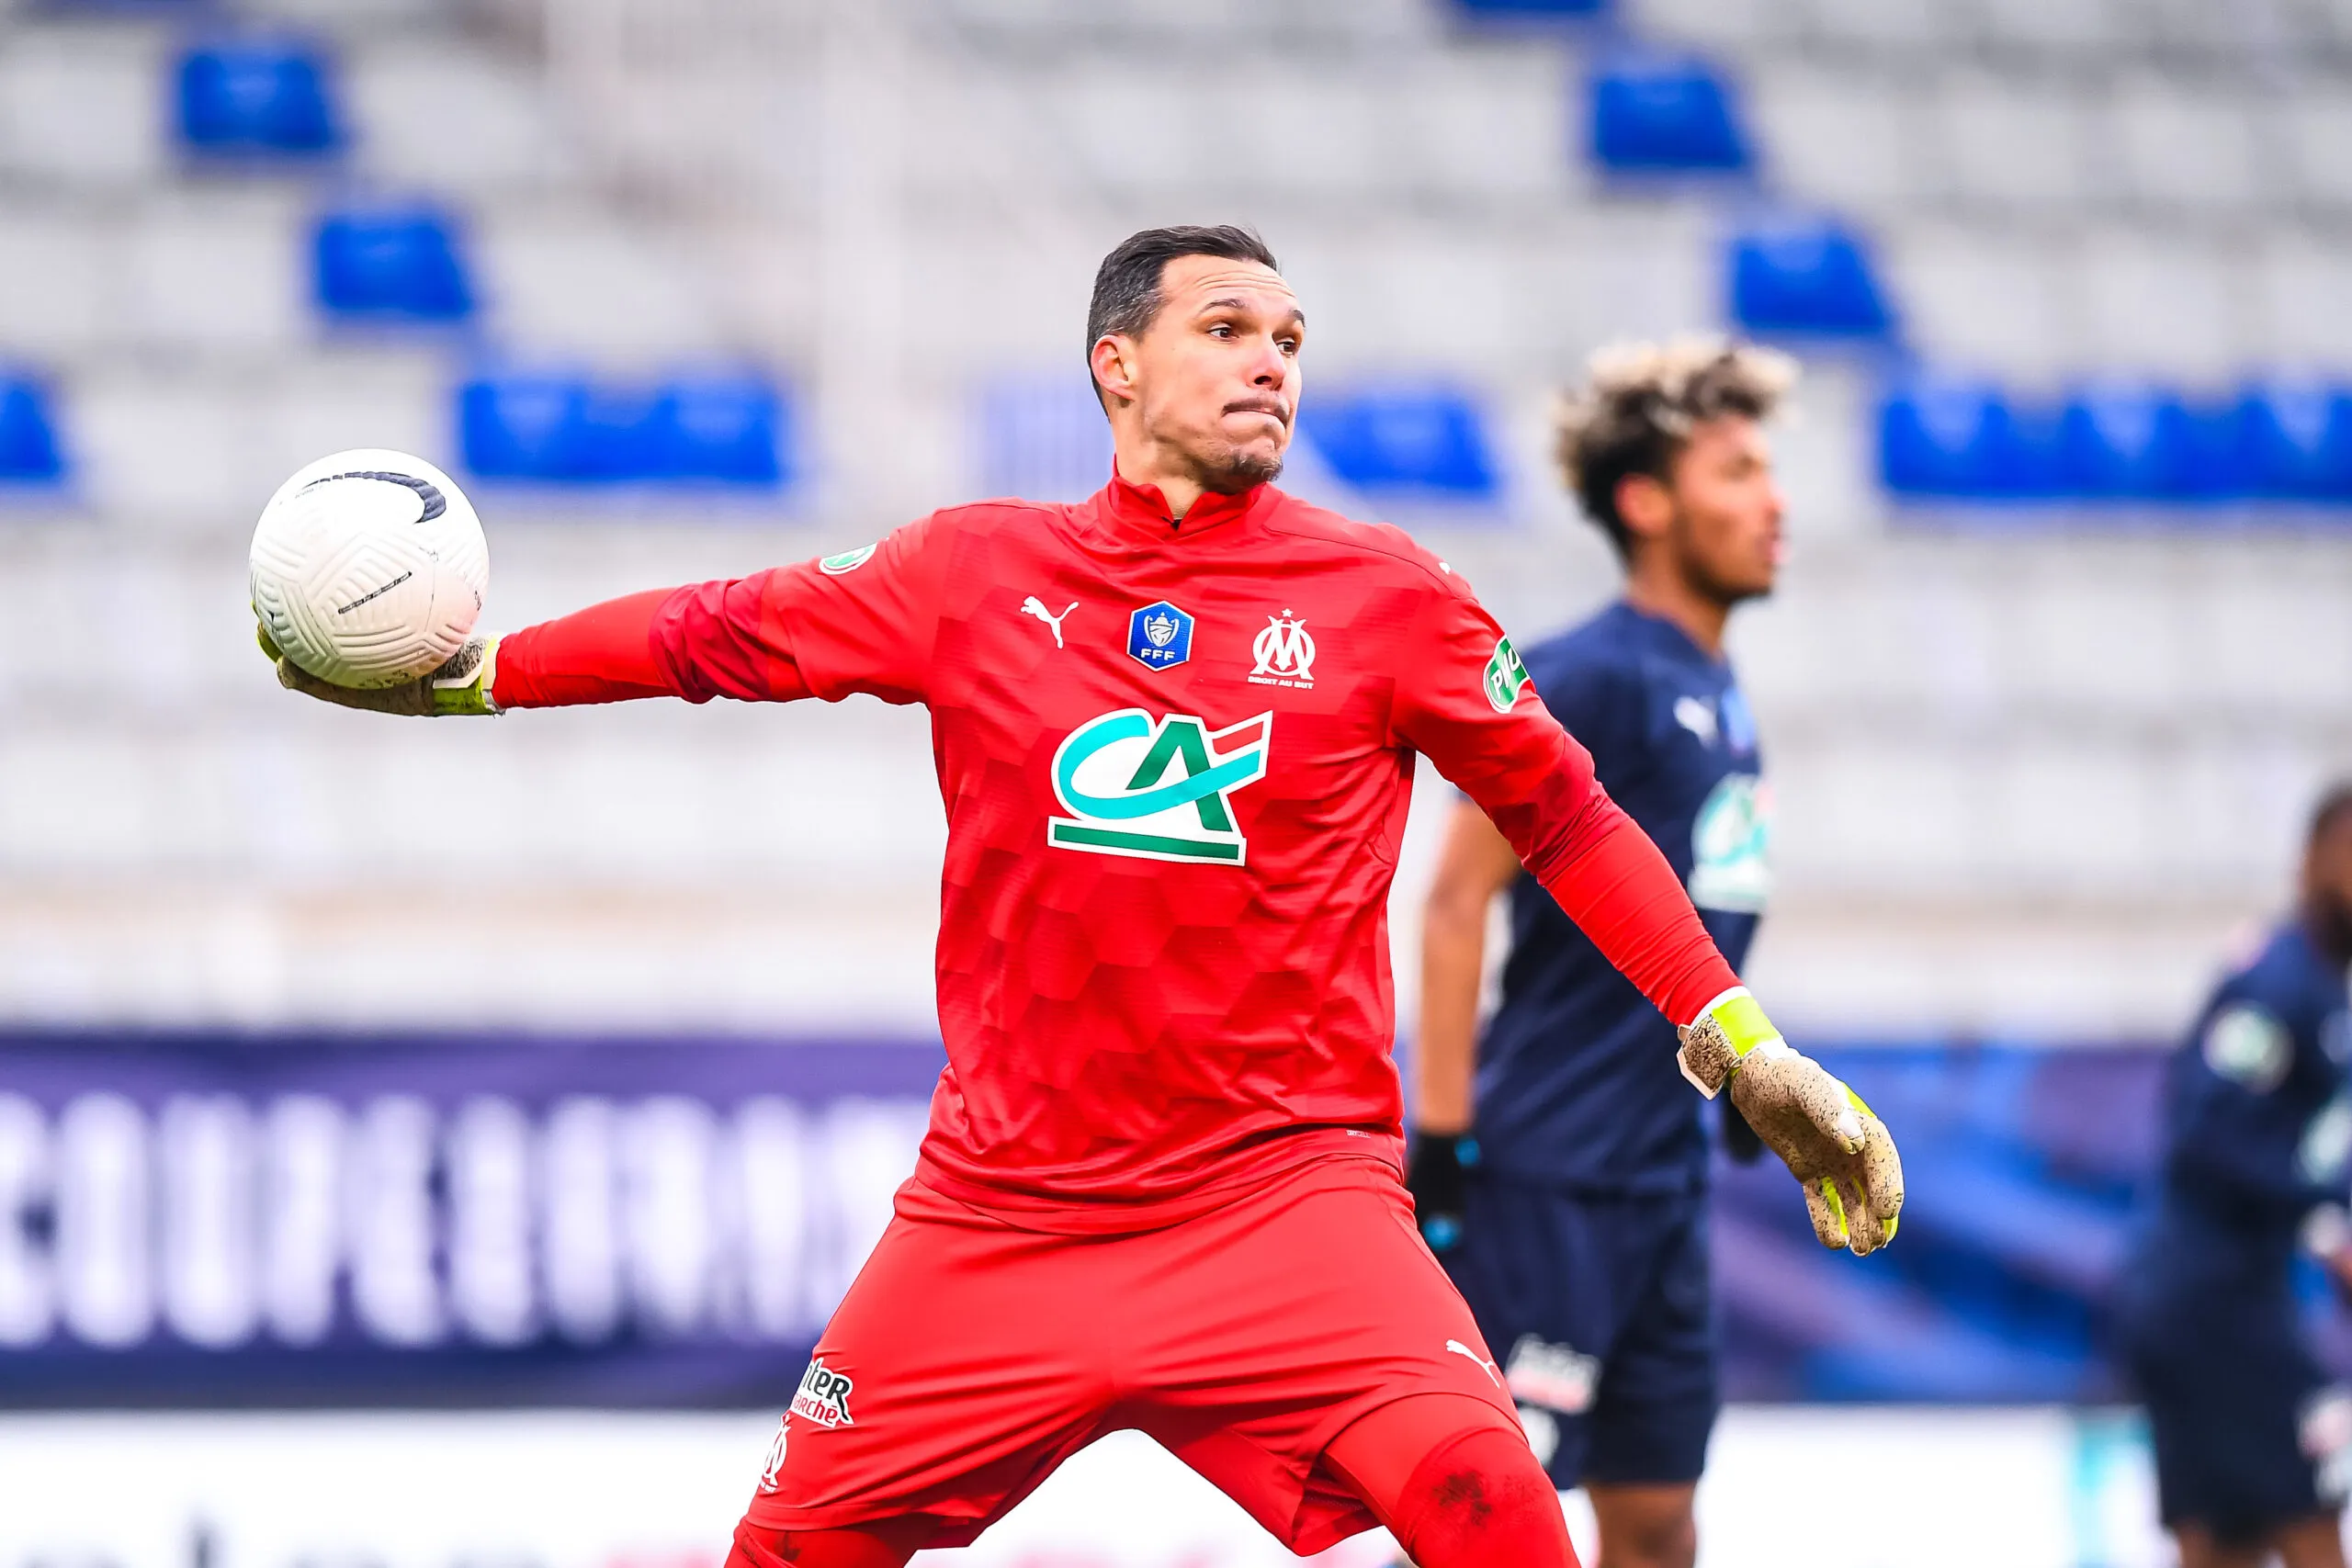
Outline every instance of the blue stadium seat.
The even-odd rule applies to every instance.
[[[177,67],[177,125],[182,142],[192,152],[214,155],[314,155],[335,151],[342,140],[329,63],[323,53],[305,43],[280,39],[241,39],[207,43],[188,51]]]
[[[0,483],[50,485],[64,478],[65,465],[58,438],[52,398],[44,383],[33,376],[0,367]]]
[[[1456,10],[1474,17],[1590,17],[1604,14],[1611,8],[1611,0],[1453,0]]]
[[[1113,440],[1107,419],[1086,374],[1023,375],[1000,378],[979,389],[974,412],[982,493],[1052,502],[1078,502],[1100,490],[1113,473]]]
[[[460,387],[458,401],[459,446],[466,467],[478,478],[559,482],[580,479],[587,468],[586,383],[578,378],[533,374],[498,374],[480,377]]]
[[[676,379],[665,390],[657,414],[654,466],[662,478],[706,481],[756,488],[775,488],[790,481],[786,457],[793,449],[787,406],[774,384],[759,377],[739,376]]]
[[[2239,433],[2247,491],[2260,498],[2287,501],[2352,502],[2352,387],[2301,381],[2272,380],[2245,388],[2239,405]]]
[[[1704,62],[1690,56],[1622,55],[1599,64],[1589,79],[1590,154],[1605,172],[1626,175],[1743,174],[1753,169],[1751,148],[1731,83]]]
[[[1755,223],[1732,235],[1727,251],[1729,314],[1743,329],[1755,333],[1877,340],[1892,333],[1893,320],[1865,243],[1843,225],[1827,218],[1787,217]]]
[[[1494,500],[1499,488],[1479,412],[1470,399],[1449,388],[1395,388],[1318,392],[1301,406],[1301,428],[1337,477],[1359,490],[1405,498],[1476,503]]]
[[[2060,418],[2059,479],[2062,490],[2072,497],[2094,501],[2180,502],[2231,488],[2207,472],[2206,463],[2214,454],[2196,414],[2178,392],[2163,386],[2120,379],[2086,382],[2067,396]]]
[[[788,406],[773,382],[752,376],[678,377],[659,385],[600,382],[582,375],[497,372],[478,377],[458,389],[459,448],[469,472],[485,479],[582,485],[712,484],[773,491],[790,481],[790,426]]]
[[[435,208],[413,207],[344,209],[320,217],[313,233],[314,294],[319,308],[330,316],[357,321],[453,324],[471,317],[475,302],[454,220]]]
[[[2055,439],[2048,423],[2016,406],[1998,387],[1986,380],[1924,373],[1899,381],[1883,395],[1879,414],[1879,461],[1882,484],[1896,495],[1928,499],[2011,501],[2048,497],[2056,486]]]

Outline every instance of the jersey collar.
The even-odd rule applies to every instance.
[[[1158,545],[1192,537],[1260,516],[1275,503],[1281,494],[1270,484],[1261,484],[1237,495],[1204,493],[1182,520],[1172,519],[1163,493],[1157,486],[1133,484],[1117,473],[1115,464],[1109,484],[1093,498],[1093,508],[1112,533],[1140,542]]]

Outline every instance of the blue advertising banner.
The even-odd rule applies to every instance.
[[[889,1216],[892,1193],[910,1170],[943,1053],[935,1043],[754,1041],[750,1039],[0,1032],[0,1407],[546,1405],[783,1407],[801,1376],[811,1343]],[[2155,1156],[2160,1050],[1914,1044],[1823,1049],[1821,1055],[1883,1113],[1902,1141],[1910,1195],[1898,1244],[1866,1260],[1819,1248],[1784,1170],[1717,1163],[1713,1235],[1728,1397],[1768,1402],[2098,1403],[2125,1395],[2112,1350],[2112,1304]],[[2352,1326],[2313,1280],[2311,1330],[2328,1362],[2352,1371]]]
[[[0,1405],[488,1404],[774,1405],[788,1399],[819,1330],[889,1216],[892,1191],[910,1170],[942,1054],[936,1043],[775,1043],[738,1039],[175,1034],[0,1035]]]

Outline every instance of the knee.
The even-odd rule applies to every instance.
[[[1472,1568],[1505,1562],[1533,1568],[1577,1568],[1556,1492],[1520,1435],[1498,1425],[1468,1431],[1432,1450],[1413,1473],[1396,1509],[1398,1536],[1418,1568]]]

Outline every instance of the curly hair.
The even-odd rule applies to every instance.
[[[1591,358],[1588,384],[1560,398],[1555,418],[1555,455],[1566,486],[1623,558],[1630,554],[1630,536],[1617,507],[1617,491],[1623,479],[1639,474],[1668,482],[1673,462],[1697,425],[1724,416],[1769,419],[1798,378],[1793,359],[1771,349],[1714,338],[1690,338],[1665,343],[1623,344],[1602,350]]]

